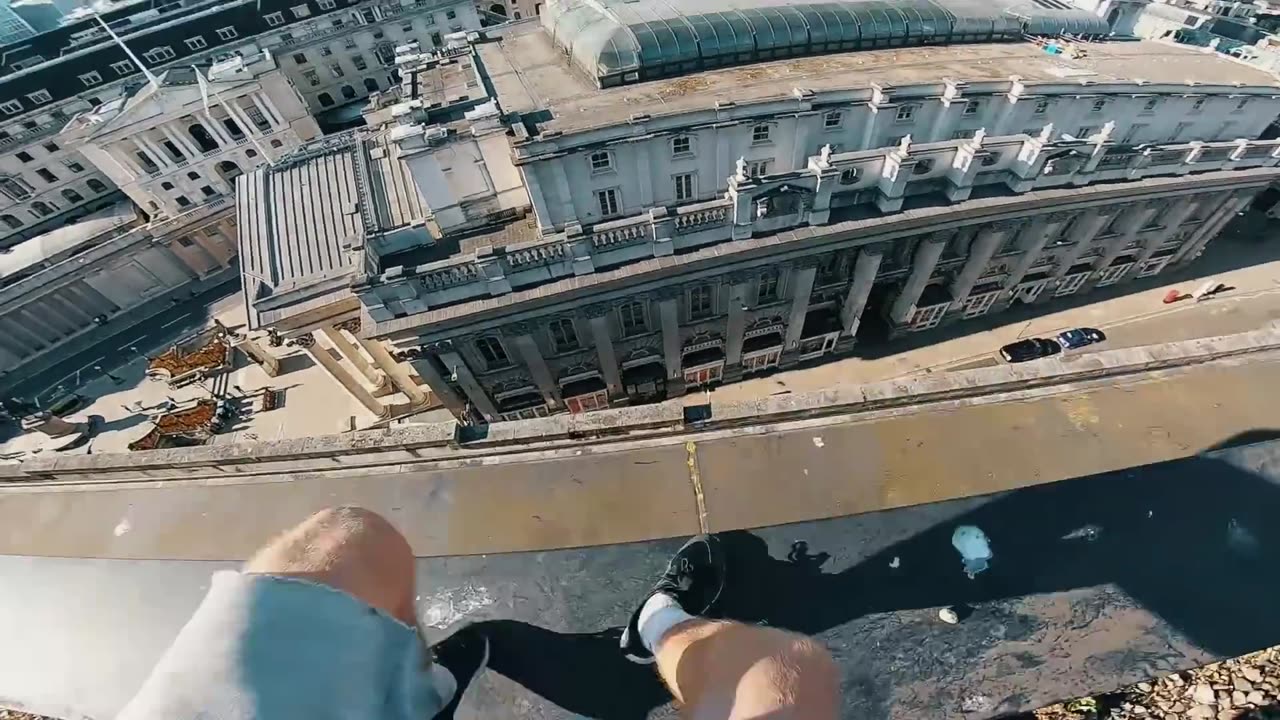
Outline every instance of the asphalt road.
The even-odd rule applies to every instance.
[[[1280,319],[1280,293],[1268,292],[1237,298],[1225,294],[1167,314],[1112,325],[1098,324],[1108,337],[1104,343],[1068,351],[1067,355],[1073,355],[1239,333],[1255,330]],[[993,347],[993,356],[975,359],[941,367],[946,370],[965,370],[996,366],[1003,363],[994,354],[997,349]]]
[[[8,395],[31,399],[38,395],[46,401],[58,393],[49,392],[61,385],[69,392],[100,374],[93,368],[98,365],[107,373],[138,358],[130,348],[135,348],[144,355],[154,351],[204,326],[210,320],[209,307],[215,302],[239,291],[239,280],[231,280],[166,308],[148,319],[140,322],[127,317],[114,319],[108,327],[117,326],[119,331],[87,348],[63,357],[7,391]]]

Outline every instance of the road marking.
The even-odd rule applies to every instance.
[[[190,313],[186,313],[167,323],[161,325],[162,328],[168,327],[177,323],[190,316]]]
[[[701,533],[706,534],[710,533],[704,494],[697,461],[695,441],[686,441],[686,448],[688,456],[687,463],[695,497]]]
[[[139,342],[145,339],[146,336],[140,336],[134,340],[126,342],[125,344],[116,348],[117,351],[124,350],[128,350]]]
[[[105,359],[105,356],[102,356],[77,369],[75,372],[71,373],[71,376],[87,368],[91,368],[97,364],[101,361]]]

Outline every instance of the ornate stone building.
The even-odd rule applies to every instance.
[[[821,7],[760,8],[761,17],[805,30],[732,47],[682,35],[680,29],[728,21],[687,8],[570,2],[548,6],[537,23],[515,23],[443,53],[409,53],[400,57],[406,100],[391,111],[398,123],[384,132],[424,206],[419,239],[391,241],[378,222],[364,222],[356,240],[331,245],[349,273],[341,291],[291,303],[264,289],[262,302],[278,306],[267,324],[299,334],[357,315],[363,340],[381,340],[412,379],[465,419],[492,421],[650,400],[753,374],[857,353],[858,345],[1144,277],[1193,260],[1229,219],[1280,174],[1280,142],[1256,139],[1280,111],[1280,87],[1265,73],[1193,51],[1146,42],[1088,43],[1055,35],[1064,27],[1079,35],[1106,33],[1106,22],[1090,12],[1011,3],[971,17],[959,6],[923,25],[832,24]],[[241,225],[262,220],[262,208],[291,203],[284,195],[241,199]],[[285,230],[265,230],[258,238],[273,254],[299,254]],[[291,293],[310,283],[335,283],[333,273],[303,274],[288,281]],[[673,32],[652,34],[642,11],[664,17]],[[358,208],[379,203],[377,193],[354,200]]]

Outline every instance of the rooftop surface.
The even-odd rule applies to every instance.
[[[872,84],[903,86],[916,84],[935,85],[945,78],[966,82],[1007,81],[1016,74],[1025,83],[1095,82],[1144,80],[1149,83],[1228,85],[1232,83],[1280,89],[1275,77],[1255,67],[1195,49],[1150,41],[1089,43],[1086,57],[1075,59],[1049,54],[1030,42],[989,43],[859,51],[795,58],[694,73],[680,77],[600,90],[570,66],[541,27],[532,23],[518,23],[477,49],[504,112],[549,111],[552,117],[538,123],[540,130],[569,132],[618,125],[638,113],[657,115],[711,109],[719,101],[746,102],[789,97],[795,87],[817,91],[870,88]]]
[[[907,45],[948,44],[1020,39],[1023,34],[1105,36],[1111,32],[1106,22],[1092,13],[1063,2],[1016,0],[736,0],[685,0],[675,3],[662,0],[565,0],[549,4],[539,19],[580,70],[603,86],[685,74],[700,68],[821,52]]]
[[[250,303],[279,293],[345,277],[363,257],[362,245],[382,233],[423,220],[428,211],[400,155],[400,147],[383,132],[352,131],[311,143],[275,165],[246,174],[238,181],[237,208],[241,260]]]
[[[7,488],[0,492],[0,554],[74,554],[77,558],[0,557],[5,579],[47,592],[0,594],[0,632],[25,652],[0,655],[7,700],[65,717],[114,715],[198,602],[212,570],[228,568],[287,525],[324,505],[355,503],[383,512],[408,535],[419,555],[448,550],[418,563],[417,611],[428,632],[461,618],[493,621],[492,670],[474,685],[459,717],[638,718],[670,701],[648,669],[628,665],[616,652],[619,627],[682,537],[700,530],[687,463],[694,452],[705,492],[708,528],[725,536],[730,580],[722,610],[728,617],[811,633],[832,649],[844,673],[844,716],[881,719],[941,716],[992,717],[1280,642],[1280,623],[1273,609],[1280,538],[1270,520],[1280,509],[1280,447],[1274,442],[1214,452],[1274,436],[1275,410],[1257,389],[1280,378],[1280,362],[1204,366],[1127,383],[996,403],[920,408],[897,417],[793,423],[682,438],[643,447],[586,447],[552,456],[513,455],[499,461],[374,476],[273,477],[194,483],[131,483],[70,493],[54,488]],[[970,581],[949,539],[958,525],[976,525],[991,539],[992,567]],[[960,608],[959,626],[937,621],[939,607]],[[1007,452],[1012,436],[1019,437],[1020,453]],[[88,560],[124,556],[156,560]]]
[[[127,201],[118,203],[86,216],[82,219],[20,243],[9,252],[0,255],[0,280],[7,280],[32,268],[90,243],[101,236],[138,220],[138,214],[132,203]]]

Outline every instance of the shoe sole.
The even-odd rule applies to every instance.
[[[631,644],[631,632],[630,621],[624,628],[619,644],[627,661],[643,665],[651,665],[656,663],[656,656],[650,652],[645,655],[637,655],[625,649]],[[708,534],[703,542],[707,542],[711,559],[723,568],[724,559],[721,553],[719,539],[713,534]],[[725,578],[722,572],[720,585],[712,599],[702,611],[704,612],[716,603],[723,591]],[[675,554],[678,555],[691,545],[700,541],[695,537],[686,542]],[[674,560],[674,556],[668,564],[668,573]],[[700,613],[694,617],[702,615]]]

